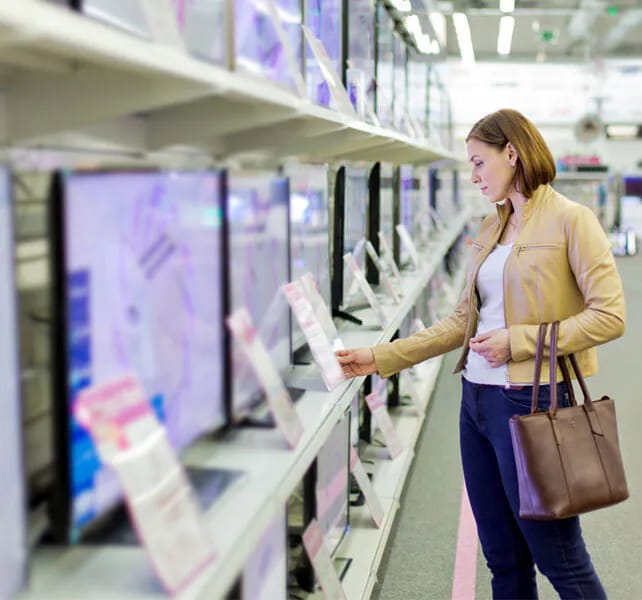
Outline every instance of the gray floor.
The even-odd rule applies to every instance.
[[[383,600],[449,600],[451,596],[462,482],[457,433],[460,386],[458,377],[452,375],[456,354],[446,357],[430,407],[423,433],[418,443],[412,469],[407,481],[400,509],[379,573],[373,598]],[[601,372],[588,381],[594,397],[607,393],[617,401],[619,431],[631,496],[625,503],[582,517],[583,529],[588,548],[611,600],[642,600],[642,424],[642,274],[642,256],[617,259],[625,288],[628,316],[627,331],[624,337],[602,347],[599,352]],[[483,557],[479,550],[475,598],[479,600],[490,598],[490,579]],[[546,600],[558,597],[548,582],[540,577],[540,598]]]

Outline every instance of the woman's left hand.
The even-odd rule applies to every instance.
[[[469,345],[470,349],[484,358],[491,367],[495,368],[507,363],[511,359],[510,345],[510,341],[508,329],[495,329],[478,335],[471,339]]]

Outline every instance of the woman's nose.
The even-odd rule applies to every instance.
[[[471,182],[474,184],[476,184],[480,179],[478,175],[473,172],[471,174]]]

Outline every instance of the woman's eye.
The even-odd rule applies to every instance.
[[[478,162],[474,163],[475,168],[476,167],[478,167],[482,166],[483,163],[481,162]]]

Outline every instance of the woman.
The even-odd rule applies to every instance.
[[[410,337],[372,347],[347,350],[336,353],[348,378],[378,372],[383,378],[434,356],[464,346],[455,372],[462,372],[462,400],[460,414],[460,446],[466,487],[477,525],[481,545],[492,575],[493,598],[513,599],[537,598],[534,564],[546,575],[562,598],[602,599],[607,597],[585,548],[578,517],[555,521],[520,520],[517,479],[508,422],[511,415],[529,413],[539,323],[560,321],[558,347],[560,355],[574,353],[585,377],[597,371],[595,346],[623,335],[625,324],[625,309],[622,287],[608,241],[594,214],[586,207],[566,199],[549,185],[556,175],[554,160],[540,133],[531,122],[515,110],[499,110],[476,122],[465,140],[468,159],[472,165],[472,181],[497,209],[483,221],[473,247],[464,293],[453,315]],[[548,407],[549,385],[540,386],[539,406]],[[548,383],[548,368],[542,369],[542,383]],[[563,383],[557,383],[560,399],[566,391]]]

